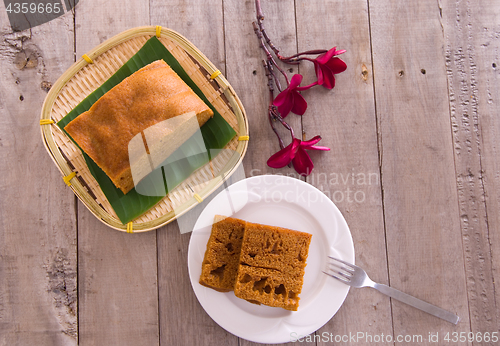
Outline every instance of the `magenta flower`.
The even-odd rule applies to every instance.
[[[307,103],[304,98],[299,92],[300,91],[308,89],[319,83],[315,82],[311,84],[303,87],[299,87],[302,80],[303,76],[299,74],[292,75],[292,77],[288,88],[283,91],[274,99],[273,104],[278,107],[278,110],[282,118],[284,118],[291,112],[299,115],[303,115],[307,108]]]
[[[333,89],[335,85],[335,77],[334,75],[342,72],[346,70],[347,66],[344,61],[337,57],[335,57],[345,52],[345,50],[336,51],[336,46],[327,52],[318,56],[317,58],[312,60],[314,64],[319,86],[322,85],[328,89]]]
[[[286,147],[271,156],[267,162],[268,166],[272,168],[281,168],[287,165],[291,162],[297,172],[301,175],[309,175],[314,167],[314,165],[306,150],[316,150],[329,151],[331,148],[320,146],[314,146],[321,140],[321,136],[316,136],[307,141],[302,141],[296,138]]]

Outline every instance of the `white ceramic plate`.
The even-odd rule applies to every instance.
[[[278,175],[265,175],[253,177],[237,182],[221,192],[208,204],[199,217],[191,236],[188,253],[188,264],[191,283],[199,302],[212,319],[224,329],[237,336],[254,342],[265,343],[282,343],[296,340],[317,330],[332,318],[345,300],[349,287],[321,273],[326,269],[328,255],[354,263],[354,249],[351,235],[343,216],[334,204],[318,189],[300,180]],[[233,292],[221,293],[203,286],[199,284],[202,263],[213,220],[216,214],[234,217],[253,222],[293,229],[313,234],[312,235],[298,311],[294,312],[282,309],[252,304],[235,296]]]

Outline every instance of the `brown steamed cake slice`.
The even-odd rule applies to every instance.
[[[202,271],[199,282],[203,285],[221,292],[227,292],[233,290],[234,284],[238,270],[240,251],[246,222],[238,219],[216,215],[215,217],[210,236],[202,265]]]
[[[125,79],[102,96],[88,111],[81,114],[65,126],[65,130],[92,159],[110,178],[116,186],[126,193],[134,187],[128,154],[128,145],[132,138],[146,129],[164,120],[193,111],[195,112],[200,127],[214,115],[212,111],[176,73],[162,60],[158,60],[140,69]],[[174,147],[183,143],[172,143]]]
[[[259,303],[275,307],[281,307],[288,310],[296,311],[299,303],[299,295],[302,289],[304,272],[311,238],[311,234],[283,228],[251,223],[247,223],[241,247],[240,262],[237,279],[234,288],[235,296],[255,303]]]
[[[248,222],[245,230],[245,234],[240,258],[240,262],[252,266],[269,268],[284,271],[285,267],[289,267],[301,270],[305,269],[311,235],[310,234],[284,228],[252,223]]]
[[[224,292],[234,290],[236,296],[253,303],[283,308],[294,312],[298,309],[309,246],[311,238],[310,234],[283,228],[246,222],[242,220],[220,216],[216,215],[202,266],[202,273],[200,277],[200,284]]]
[[[303,282],[303,274],[296,276],[277,270],[242,265],[239,269],[234,291],[236,296],[255,304],[262,304],[273,307],[279,307],[293,311],[297,311],[299,303],[299,295],[301,291]]]

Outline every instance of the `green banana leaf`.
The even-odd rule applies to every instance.
[[[85,159],[91,173],[99,184],[104,194],[108,200],[122,223],[126,224],[146,212],[157,203],[171,190],[191,175],[194,171],[207,163],[210,159],[210,149],[222,149],[237,134],[232,128],[210,103],[198,87],[191,79],[174,57],[156,37],[152,37],[145,43],[143,47],[112,76],[56,124],[63,130],[68,123],[82,113],[88,110],[99,98],[116,85],[136,71],[154,61],[162,59],[173,69],[214,112],[214,117],[206,122],[200,129],[202,138],[195,134],[173,153],[166,164],[162,165],[144,178],[136,188],[125,194],[113,184],[109,177],[105,174],[89,156],[83,153]],[[164,184],[157,185],[158,174],[163,177]],[[146,195],[137,192],[138,188],[141,191],[149,191]]]

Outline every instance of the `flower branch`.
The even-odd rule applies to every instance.
[[[307,141],[303,141],[295,137],[293,128],[284,120],[291,112],[303,116],[307,109],[307,102],[300,92],[321,85],[328,89],[333,89],[335,85],[335,75],[344,71],[348,66],[338,56],[346,52],[343,50],[339,50],[335,47],[329,50],[309,50],[286,57],[280,54],[279,50],[271,40],[264,27],[264,17],[260,0],[255,0],[257,21],[252,23],[254,31],[266,56],[263,65],[268,82],[269,95],[268,118],[271,128],[278,138],[280,150],[268,159],[267,164],[273,168],[279,168],[292,164],[295,170],[302,175],[309,175],[314,167],[313,163],[307,151],[313,150],[328,151],[327,147],[315,145],[322,139],[319,135]],[[303,61],[307,61],[313,63],[317,80],[310,84],[305,86],[300,86],[303,78],[302,74],[294,74],[290,80],[286,73],[278,64],[274,56],[283,63],[296,65]],[[276,127],[278,123],[290,132],[291,140],[290,144],[286,146]],[[282,89],[279,76],[273,71],[277,69],[284,78],[286,83],[286,89]],[[274,98],[275,85],[280,93]]]
[[[263,49],[266,54],[267,60],[269,67],[269,69],[272,74],[277,85],[279,90],[281,91],[281,85],[279,84],[279,80],[274,74],[272,71],[273,70],[273,66],[277,68],[279,72],[283,75],[288,85],[289,81],[287,75],[283,70],[277,63],[272,55],[268,49],[264,40],[263,32],[262,31],[260,27],[255,24],[255,22],[253,22],[254,31],[259,39],[261,48]]]

